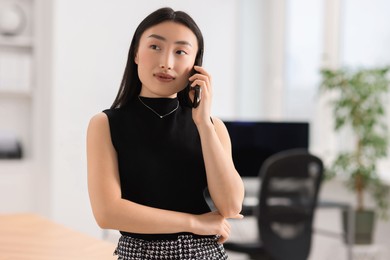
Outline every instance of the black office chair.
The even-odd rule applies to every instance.
[[[253,259],[296,260],[306,260],[310,253],[312,234],[312,226],[314,213],[317,203],[317,198],[321,182],[323,178],[323,163],[319,158],[301,149],[296,149],[278,153],[268,158],[260,169],[259,176],[261,180],[259,195],[259,203],[255,210],[260,237],[257,241],[250,243],[228,242],[224,244],[225,249],[248,254]]]

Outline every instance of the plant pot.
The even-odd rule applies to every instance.
[[[375,212],[371,210],[360,210],[358,211],[354,211],[354,231],[355,231],[353,235],[354,239],[354,244],[358,244],[363,245],[372,244],[373,240],[373,236],[375,225]],[[349,217],[347,209],[342,211],[342,216],[344,236],[344,241],[348,244]]]

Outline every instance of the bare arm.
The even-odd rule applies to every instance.
[[[203,155],[207,174],[208,188],[212,199],[219,212],[226,218],[237,215],[241,210],[244,197],[244,186],[242,181],[234,166],[231,153],[231,144],[229,135],[225,126],[221,120],[217,118],[213,118],[213,123],[211,122],[210,117],[212,94],[213,91],[211,81],[211,76],[204,68],[197,66],[193,66],[197,73],[191,76],[188,80],[192,81],[191,86],[197,85],[201,87],[201,101],[199,107],[192,110],[193,119],[200,135]],[[193,98],[193,93],[190,92],[190,97]]]
[[[223,216],[218,213],[211,213],[200,215],[194,215],[149,207],[126,200],[121,198],[121,192],[116,151],[113,146],[111,140],[108,119],[104,113],[100,113],[92,118],[89,125],[87,135],[88,184],[90,200],[94,216],[99,226],[103,228],[119,230],[130,232],[147,234],[154,233],[166,233],[189,232],[202,235],[210,235],[219,234],[223,236],[222,241],[226,240],[230,232],[230,228]]]
[[[202,149],[206,168],[208,185],[209,191],[213,201],[219,212],[224,216],[228,218],[236,215],[241,211],[244,194],[244,188],[242,180],[234,166],[231,154],[231,144],[229,135],[225,126],[221,120],[217,118],[213,118],[214,126],[211,122],[197,125],[201,137]]]

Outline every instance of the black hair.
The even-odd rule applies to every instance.
[[[166,21],[170,21],[181,24],[189,28],[196,36],[198,43],[198,49],[195,61],[195,65],[202,66],[204,45],[202,33],[193,19],[186,13],[182,11],[175,11],[171,8],[166,7],[157,10],[150,14],[140,23],[135,32],[129,50],[127,62],[119,90],[111,108],[117,108],[122,107],[128,104],[128,102],[136,98],[139,94],[141,90],[142,84],[139,78],[138,71],[138,66],[135,62],[135,56],[138,49],[141,36],[148,28]],[[188,88],[185,88],[177,94],[180,104],[190,106],[190,102],[188,96]]]

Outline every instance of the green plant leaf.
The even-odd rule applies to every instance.
[[[346,127],[352,130],[356,140],[356,145],[353,150],[339,153],[330,167],[327,167],[327,178],[331,178],[337,175],[343,175],[348,177],[347,186],[357,193],[363,192],[367,192],[374,197],[382,216],[388,211],[389,206],[389,202],[384,200],[384,196],[388,190],[377,176],[376,169],[376,165],[378,160],[387,156],[389,141],[388,128],[386,123],[385,106],[387,104],[386,93],[388,93],[390,81],[389,76],[390,66],[376,68],[361,68],[353,70],[347,68],[343,68],[335,70],[327,69],[320,70],[321,78],[320,89],[321,93],[328,92],[333,92],[331,103],[333,109],[335,130],[338,131]],[[364,206],[364,202],[358,199],[359,208]],[[364,196],[356,196],[360,198]]]

